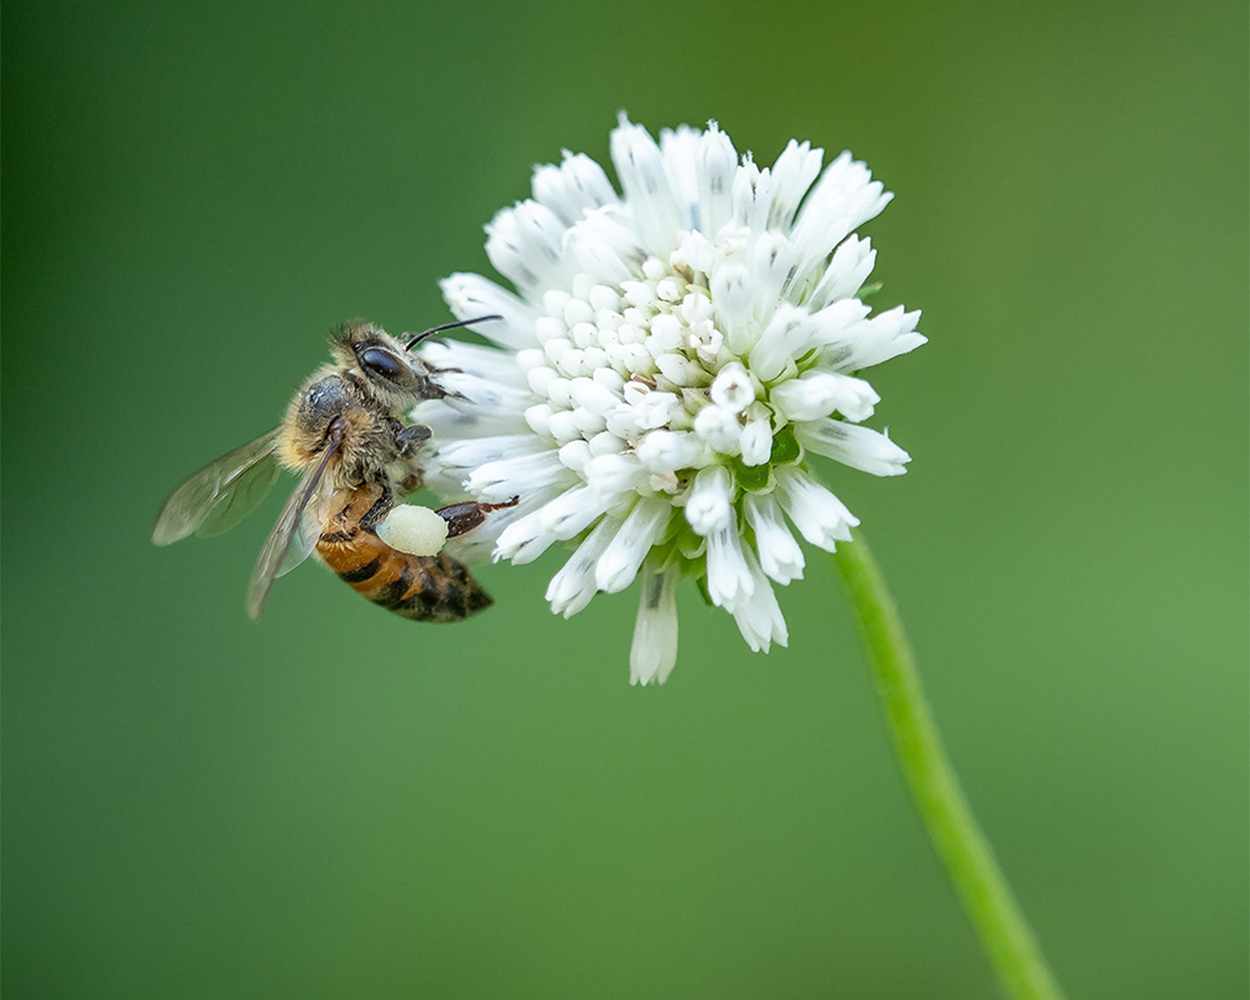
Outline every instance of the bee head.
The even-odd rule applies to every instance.
[[[372,324],[360,320],[350,322],[337,331],[331,343],[331,350],[337,361],[346,369],[358,371],[372,389],[386,402],[395,406],[409,406],[421,399],[442,397],[446,393],[432,381],[427,365],[398,340]]]

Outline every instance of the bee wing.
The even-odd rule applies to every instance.
[[[337,452],[342,440],[342,428],[332,426],[327,444],[317,465],[307,473],[286,504],[259,557],[250,582],[247,603],[249,618],[258,619],[262,613],[270,589],[275,579],[292,569],[306,558],[316,541],[317,536],[304,516],[322,481],[330,460]]]
[[[314,549],[321,533],[321,525],[313,513],[310,505],[304,512],[301,518],[299,528],[294,535],[290,545],[275,574],[276,577],[284,576],[305,561]]]
[[[153,543],[165,546],[194,533],[204,537],[220,534],[236,524],[258,505],[278,478],[279,468],[274,453],[278,431],[274,430],[218,459],[191,476],[174,491],[160,512],[152,536]]]

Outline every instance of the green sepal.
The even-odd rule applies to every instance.
[[[787,425],[779,430],[774,436],[770,461],[773,467],[793,463],[801,456],[802,450],[795,436],[791,427]]]
[[[756,466],[747,466],[737,456],[733,461],[733,468],[734,476],[739,486],[746,491],[756,492],[766,489],[770,483],[771,473],[771,466],[767,463]]]

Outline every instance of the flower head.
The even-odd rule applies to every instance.
[[[456,317],[501,316],[477,328],[504,350],[457,343],[427,344],[422,351],[454,396],[422,403],[413,414],[436,432],[427,483],[449,496],[469,494],[485,503],[521,499],[459,545],[457,554],[530,562],[558,541],[576,545],[545,595],[554,611],[568,617],[585,607],[597,591],[620,592],[641,576],[641,593],[631,659],[633,683],[664,682],[677,657],[676,587],[682,576],[703,578],[706,597],[730,613],[753,651],[788,639],[773,587],[802,577],[804,558],[790,525],[810,544],[831,551],[859,520],[812,475],[805,460],[809,451],[880,476],[902,474],[910,457],[884,434],[863,426],[880,397],[855,373],[925,343],[915,327],[919,314],[899,308],[874,316],[858,296],[874,264],[875,250],[853,230],[882,211],[892,196],[847,152],[822,169],[822,150],[792,140],[770,170],[739,154],[717,125],[661,131],[659,142],[623,116],[611,136],[611,156],[624,193],[618,194],[599,165],[584,154],[565,153],[562,164],[536,167],[532,198],[500,212],[487,227],[487,257],[517,288],[514,293],[477,274],[454,274],[441,287]]]

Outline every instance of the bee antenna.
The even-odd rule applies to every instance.
[[[436,333],[455,328],[463,327],[482,322],[503,319],[502,315],[493,314],[441,325],[430,329],[413,336],[406,346],[409,351],[419,343]]]

